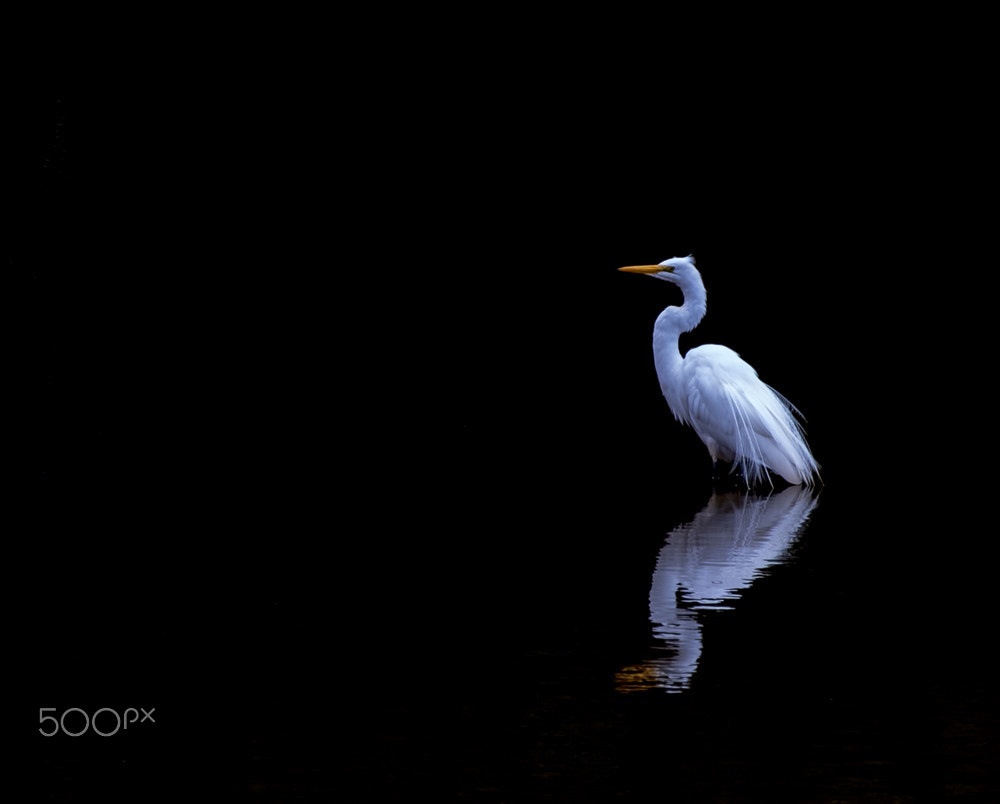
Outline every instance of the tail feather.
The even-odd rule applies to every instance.
[[[765,481],[770,482],[769,472],[775,472],[790,483],[811,486],[818,477],[819,469],[806,440],[803,425],[795,418],[796,408],[771,387],[761,383],[752,400],[748,399],[745,391],[741,393],[729,388],[730,407],[736,426],[737,442],[735,452],[734,467],[739,467],[749,485],[755,485]]]

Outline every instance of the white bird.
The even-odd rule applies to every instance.
[[[671,258],[657,265],[626,266],[618,270],[644,274],[673,283],[683,291],[684,301],[681,307],[670,306],[661,312],[654,323],[653,346],[655,367],[663,395],[676,419],[693,428],[708,449],[715,470],[718,460],[732,462],[732,472],[740,470],[749,488],[764,480],[771,482],[770,472],[777,473],[789,483],[811,485],[819,476],[819,467],[805,439],[804,430],[792,413],[802,415],[787,399],[760,380],[755,370],[735,352],[725,346],[710,344],[691,349],[682,357],[678,344],[680,334],[693,330],[705,315],[707,294],[693,256]]]

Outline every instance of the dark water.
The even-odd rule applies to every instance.
[[[874,496],[856,499],[833,486],[815,495],[791,488],[762,499],[729,493],[661,506],[644,521],[591,521],[605,536],[576,547],[568,537],[559,549],[531,547],[531,541],[512,533],[518,555],[495,561],[504,545],[465,551],[458,571],[473,575],[459,595],[440,590],[441,607],[426,615],[430,632],[457,618],[458,624],[437,642],[422,632],[389,656],[397,664],[380,680],[381,694],[393,700],[392,717],[365,736],[355,768],[363,787],[403,797],[412,789],[449,790],[469,800],[919,801],[961,796],[986,801],[996,795],[995,761],[998,720],[994,659],[983,614],[989,598],[944,545],[963,532],[955,522],[933,522],[931,539],[912,520],[871,508]],[[387,619],[386,639],[408,612],[404,607]],[[531,562],[534,571],[518,571],[514,565]],[[884,517],[877,529],[863,526]]]
[[[88,590],[74,610],[49,596],[45,636],[28,639],[37,666],[21,679],[24,767],[43,800],[77,800],[98,790],[106,800],[169,800],[194,794],[239,801],[404,801],[418,794],[459,801],[876,801],[991,800],[997,795],[996,742],[1000,730],[990,588],[972,563],[989,561],[969,540],[974,524],[957,519],[916,520],[884,507],[900,499],[846,490],[832,482],[816,493],[790,488],[763,497],[713,489],[706,483],[677,484],[685,494],[622,505],[611,496],[586,500],[558,485],[532,489],[535,506],[498,513],[491,523],[458,511],[435,521],[434,508],[411,500],[402,518],[377,511],[338,532],[368,542],[365,548],[320,555],[287,508],[262,525],[272,544],[247,543],[240,531],[227,536],[223,553],[183,534],[192,521],[175,522],[161,538],[188,552],[155,568],[142,550],[143,578],[111,579],[101,595],[85,584],[117,547],[81,549],[72,565],[35,558],[64,589]],[[156,728],[113,737],[37,737],[37,707],[157,706]],[[235,522],[211,522],[223,534]]]

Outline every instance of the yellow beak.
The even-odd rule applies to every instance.
[[[653,265],[637,265],[635,266],[630,266],[622,267],[618,269],[620,271],[636,273],[644,273],[673,272],[673,266]]]

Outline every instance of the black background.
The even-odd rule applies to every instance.
[[[709,316],[681,345],[717,342],[732,346],[802,410],[831,498],[852,500],[838,533],[872,562],[859,571],[843,546],[826,578],[847,567],[884,613],[901,603],[882,573],[914,577],[936,561],[920,553],[940,537],[914,523],[974,520],[988,480],[972,423],[987,415],[973,331],[979,216],[962,200],[970,159],[941,138],[944,97],[886,75],[873,84],[846,79],[822,52],[797,75],[765,62],[751,76],[696,55],[698,38],[664,53],[615,38],[574,38],[538,30],[483,47],[472,39],[412,51],[368,30],[370,48],[330,56],[315,46],[207,59],[195,71],[127,70],[29,89],[18,99],[13,274],[15,521],[9,567],[18,679],[11,719],[40,796],[101,790],[105,800],[148,800],[205,790],[256,800],[321,800],[363,784],[374,801],[445,789],[492,801],[498,755],[515,742],[502,712],[513,705],[546,711],[544,679],[586,706],[593,687],[571,668],[603,666],[641,640],[649,570],[666,528],[707,492],[708,459],[696,438],[673,423],[657,387],[648,347],[653,318],[677,290],[615,268],[694,252],[709,292]],[[34,722],[41,707],[157,707],[157,727],[117,739],[42,740]],[[986,597],[981,585],[944,570],[945,590]],[[639,750],[631,790],[637,792],[654,766]],[[975,627],[937,613],[928,632]],[[541,656],[587,656],[567,669],[551,670]],[[598,699],[594,720],[632,717]],[[565,788],[573,800],[587,800],[583,780]]]

